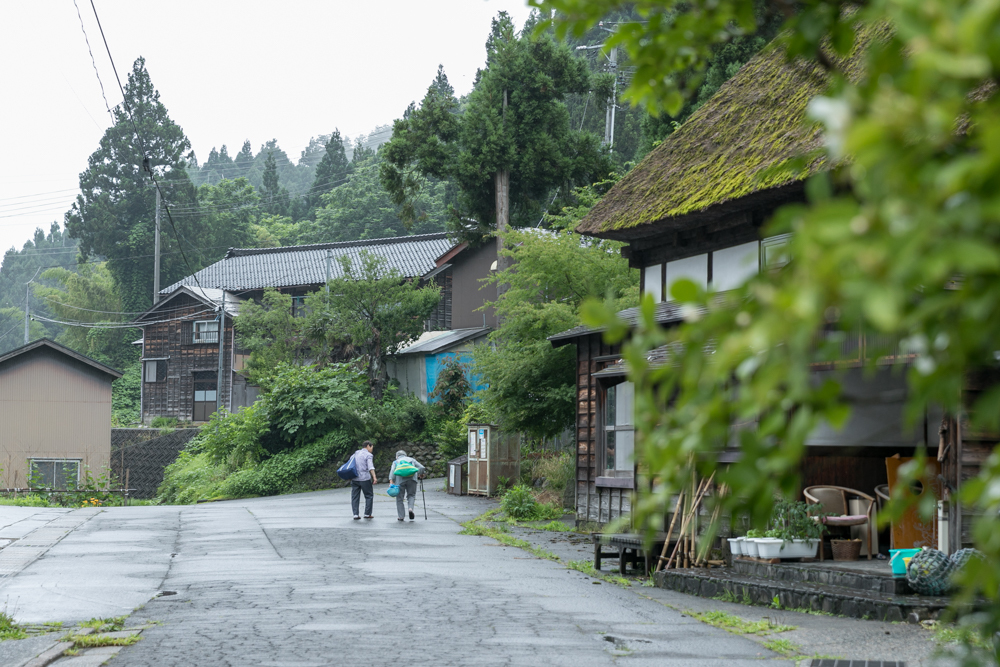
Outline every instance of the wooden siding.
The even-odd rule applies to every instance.
[[[598,398],[598,382],[592,375],[600,369],[598,358],[616,354],[619,346],[611,346],[603,342],[602,334],[596,333],[577,338],[577,400],[576,423],[577,463],[577,491],[576,495],[577,523],[592,522],[604,523],[630,511],[630,490],[600,488],[596,486],[598,458],[599,426],[597,420]]]
[[[28,458],[80,459],[81,478],[88,471],[96,478],[106,471],[109,466],[111,422],[111,377],[56,352],[42,348],[7,362],[0,370],[0,466],[3,487],[26,487],[28,482]]]
[[[182,421],[191,421],[193,416],[193,373],[198,372],[218,372],[219,342],[193,344],[192,322],[215,319],[216,315],[202,303],[184,294],[169,302],[171,319],[179,320],[143,326],[143,359],[166,359],[166,376],[163,382],[143,382],[142,395],[142,419],[145,424],[155,417],[172,417]],[[223,384],[219,389],[223,405],[230,406],[232,378],[233,342],[233,317],[226,316],[223,346]]]

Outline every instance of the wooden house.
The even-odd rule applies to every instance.
[[[24,488],[30,486],[61,489],[72,488],[89,474],[96,480],[108,472],[111,443],[111,408],[112,382],[122,376],[120,372],[45,338],[0,355],[0,466],[4,488]]]
[[[300,312],[305,295],[321,288],[328,280],[343,276],[342,257],[349,257],[357,263],[363,251],[377,255],[404,277],[418,279],[439,268],[437,261],[455,246],[441,233],[359,241],[274,248],[230,249],[223,259],[161,291],[162,299],[134,321],[143,330],[142,351],[143,362],[141,412],[143,424],[161,416],[198,423],[206,421],[221,405],[231,410],[254,403],[258,391],[240,374],[247,357],[237,346],[233,333],[233,319],[238,313],[240,303],[248,299],[259,300],[267,287],[292,295],[294,313]],[[450,326],[451,313],[441,312],[439,322],[433,316],[427,327]],[[439,283],[445,289],[444,279],[448,269],[444,270]],[[451,294],[443,294],[442,301],[452,302]]]
[[[657,302],[656,319],[666,327],[681,322],[680,312],[669,300],[670,287],[682,277],[718,291],[734,289],[759,271],[779,267],[788,260],[784,250],[788,236],[768,237],[761,231],[778,206],[805,200],[804,178],[828,166],[816,154],[821,145],[820,128],[804,123],[807,101],[825,90],[826,78],[820,67],[800,62],[786,63],[783,52],[770,47],[749,62],[703,106],[607,193],[576,229],[581,234],[626,242],[623,254],[641,273],[641,290]],[[834,485],[854,488],[874,496],[876,486],[887,483],[886,459],[894,455],[911,456],[919,445],[936,452],[943,414],[931,410],[914,430],[902,426],[907,387],[898,367],[884,366],[871,378],[861,375],[867,340],[859,335],[845,342],[839,378],[853,407],[851,420],[839,432],[824,424],[811,434],[802,466],[803,485]],[[577,345],[577,521],[607,522],[629,512],[637,465],[633,455],[632,390],[616,347],[605,344],[600,331],[581,326],[551,337],[553,345]],[[794,158],[806,158],[806,167],[799,171],[777,168]],[[848,60],[843,65],[851,76],[858,75],[858,63]],[[862,45],[879,36],[871,29],[858,37]],[[828,365],[813,367],[818,378],[835,371]],[[619,313],[627,321],[636,321],[635,309]]]

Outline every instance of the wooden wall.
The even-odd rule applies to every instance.
[[[605,523],[630,510],[630,490],[599,488],[594,484],[599,473],[597,469],[597,450],[599,434],[599,426],[597,418],[598,386],[593,374],[609,362],[604,358],[618,353],[618,346],[610,346],[603,342],[601,333],[584,335],[577,339],[577,401],[576,424],[577,460],[577,523],[594,522]]]
[[[166,371],[162,381],[147,383],[143,377],[142,394],[142,418],[145,423],[158,416],[173,417],[183,421],[191,421],[193,414],[193,372],[218,372],[219,342],[193,344],[192,339],[193,322],[214,319],[217,315],[201,302],[183,293],[165,304],[163,314],[159,316],[155,310],[149,317],[178,320],[146,325],[144,329],[143,359],[166,358]],[[233,351],[233,317],[226,316],[223,349],[223,384],[220,388],[223,405],[228,406],[230,401]]]

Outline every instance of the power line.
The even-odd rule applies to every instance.
[[[196,316],[215,312],[215,309],[210,308],[195,312],[182,317],[172,318],[154,321],[144,322],[142,324],[113,322],[107,323],[71,322],[57,320],[37,315],[30,316],[32,320],[48,322],[68,326],[73,326],[85,328],[106,329],[134,329],[149,325],[180,321],[184,321]]]
[[[108,315],[116,315],[127,316],[140,315],[148,311],[149,309],[141,311],[107,311],[90,309],[60,302],[49,296],[40,297],[57,305],[82,311]],[[157,313],[166,314],[188,310],[191,306],[182,306],[184,307],[166,308],[158,308]]]

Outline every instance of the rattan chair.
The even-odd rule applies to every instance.
[[[818,519],[828,526],[854,526],[865,525],[868,532],[867,547],[868,560],[872,558],[871,547],[873,540],[872,532],[874,523],[873,518],[873,511],[875,503],[875,498],[862,492],[845,487],[821,485],[808,487],[803,491],[807,503],[821,505],[824,513],[831,515]],[[863,515],[848,515],[848,494],[868,501],[867,512]],[[821,542],[820,549],[820,559],[825,558]]]

